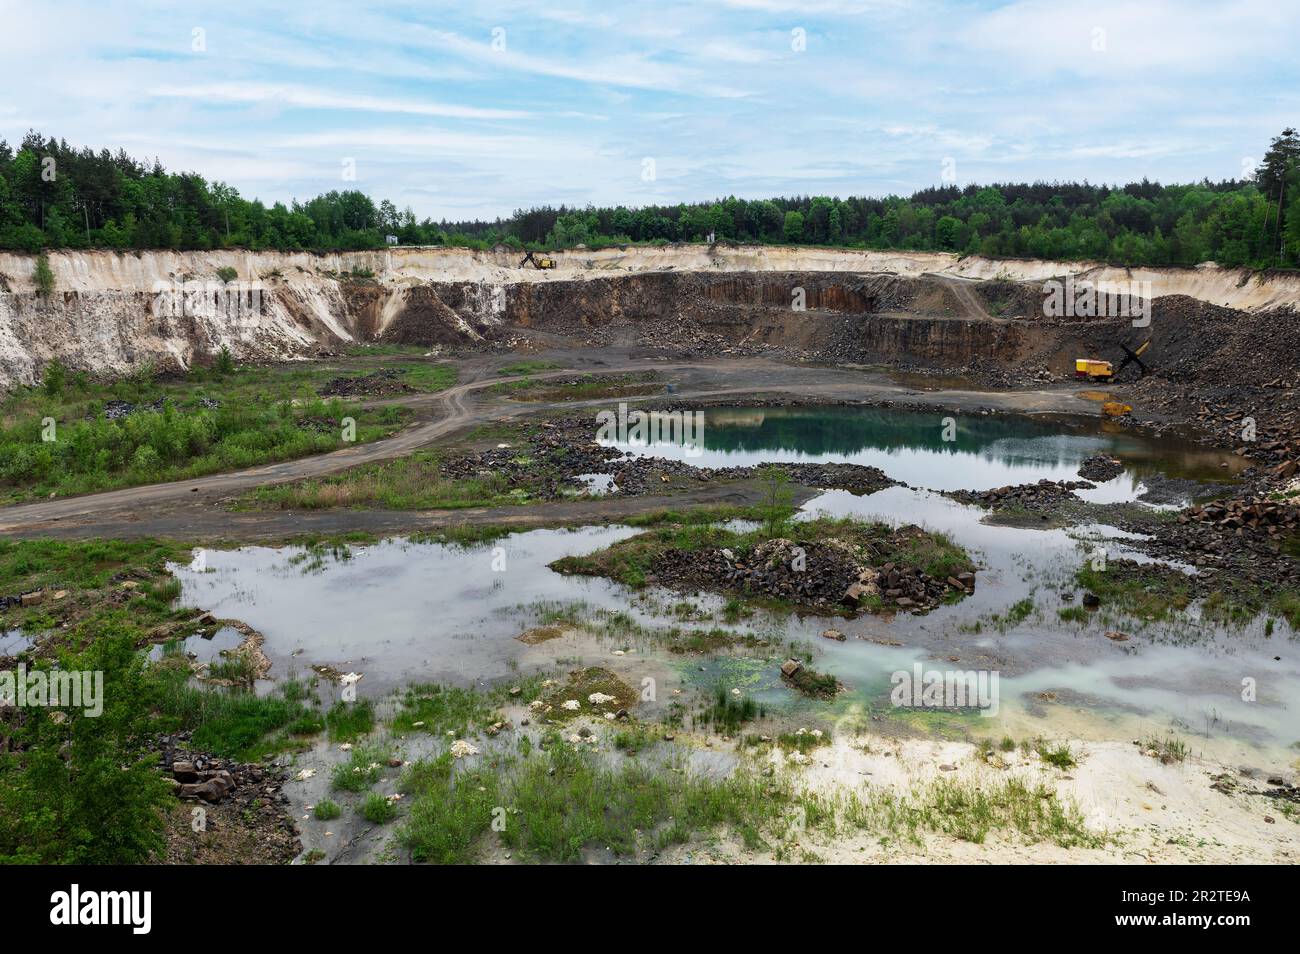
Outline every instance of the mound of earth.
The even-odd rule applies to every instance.
[[[1095,482],[1106,482],[1119,476],[1123,471],[1123,465],[1119,460],[1104,454],[1098,454],[1087,458],[1081,462],[1078,472],[1079,476],[1086,481]]]
[[[1054,507],[1066,501],[1079,502],[1079,498],[1072,492],[1078,489],[1092,489],[1094,485],[1085,481],[1052,481],[1043,479],[1035,483],[1000,487],[983,492],[962,490],[946,492],[946,496],[965,504],[971,504],[994,510],[1021,509],[1036,511]]]
[[[415,388],[401,381],[401,372],[390,369],[385,369],[359,376],[339,376],[325,383],[317,392],[323,397],[378,396],[411,393]]]
[[[728,548],[696,550],[670,549],[656,555],[650,567],[654,582],[676,589],[740,592],[828,611],[892,608],[921,612],[937,606],[950,592],[967,593],[974,586],[974,573],[965,571],[958,577],[938,580],[917,567],[890,561],[873,567],[864,548],[835,538],[796,541],[786,537],[761,542],[742,558]],[[896,529],[896,545],[925,532],[915,526]]]

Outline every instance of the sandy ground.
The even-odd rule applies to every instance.
[[[1042,762],[1035,753],[997,753],[1008,765],[1004,769],[987,764],[970,743],[865,736],[838,740],[814,752],[811,766],[784,766],[784,770],[801,774],[809,789],[822,792],[861,788],[864,784],[885,787],[902,796],[914,786],[943,778],[978,785],[996,783],[1013,774],[1029,784],[1044,783],[1060,800],[1078,805],[1090,830],[1114,835],[1113,843],[1104,848],[1064,848],[1048,842],[1025,844],[1011,832],[991,831],[983,845],[931,833],[920,850],[911,845],[883,844],[874,833],[826,840],[813,834],[800,844],[827,863],[1098,864],[1293,864],[1300,860],[1300,825],[1283,815],[1274,800],[1245,792],[1262,787],[1263,779],[1238,778],[1244,788],[1231,796],[1211,789],[1213,777],[1221,773],[1238,774],[1237,768],[1190,758],[1184,763],[1163,764],[1129,741],[1074,742],[1071,749],[1082,754],[1079,765],[1065,772]],[[747,852],[737,841],[725,840],[715,845],[678,846],[658,859],[666,863],[766,863],[772,855]]]

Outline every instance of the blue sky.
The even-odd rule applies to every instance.
[[[31,127],[82,144],[160,158],[169,169],[194,170],[269,202],[354,187],[436,219],[502,215],[533,204],[640,204],[786,194],[904,194],[933,184],[1054,179],[1189,181],[1238,177],[1283,126],[1300,122],[1300,5],[1289,0],[1206,2],[939,2],[935,0],[729,0],[723,2],[363,3],[20,2],[0,0],[0,55],[7,83],[0,100],[0,134],[12,143]],[[355,180],[343,179],[348,159],[355,162]]]

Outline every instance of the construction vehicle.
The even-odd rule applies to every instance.
[[[556,266],[556,260],[547,255],[540,254],[535,257],[534,252],[528,251],[518,267],[522,268],[531,262],[536,269],[554,269]]]
[[[1075,361],[1075,377],[1086,378],[1093,381],[1110,381],[1114,375],[1114,370],[1111,362],[1102,360],[1081,358]]]
[[[1116,369],[1110,361],[1086,358],[1077,358],[1075,364],[1075,377],[1086,378],[1093,381],[1111,381],[1131,363],[1136,363],[1142,375],[1146,374],[1149,369],[1140,357],[1150,348],[1152,340],[1148,339],[1135,349],[1121,344],[1125,357]]]

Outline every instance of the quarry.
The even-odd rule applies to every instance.
[[[165,783],[166,845],[152,860],[335,863],[562,861],[676,863],[943,861],[1294,863],[1300,848],[1297,772],[1300,603],[1300,360],[1294,348],[1300,279],[1288,272],[1111,265],[721,242],[556,250],[544,268],[515,251],[402,246],[354,253],[50,251],[53,289],[37,288],[34,256],[0,251],[0,380],[8,438],[0,453],[0,658],[27,667],[92,651],[96,634],[117,628],[174,695],[175,728],[150,740],[151,776]],[[217,834],[191,840],[186,820],[194,805],[211,812]]]

